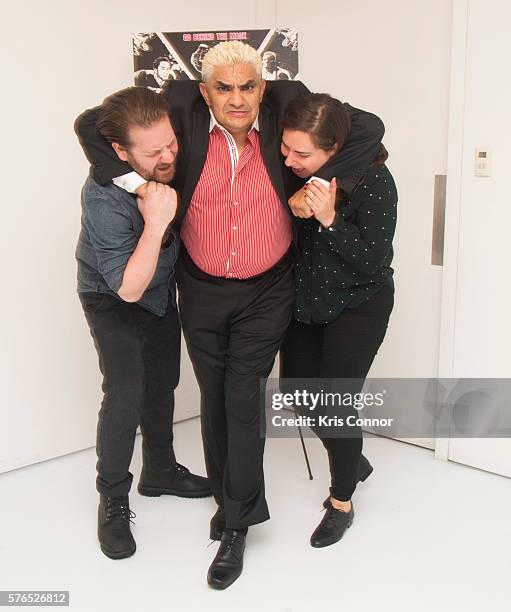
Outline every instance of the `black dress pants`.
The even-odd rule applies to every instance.
[[[341,390],[353,395],[361,391],[368,372],[386,333],[388,322],[393,306],[394,289],[385,285],[371,299],[357,307],[343,310],[333,322],[326,324],[305,324],[293,319],[287,331],[281,352],[281,377],[288,378],[333,379],[350,379],[343,383],[346,387]],[[355,490],[357,481],[356,476],[362,448],[362,434],[361,429],[349,426],[349,435],[338,437],[324,437],[320,430],[312,429],[320,437],[328,453],[332,484],[330,490],[331,495],[338,500],[345,501],[349,500]],[[336,392],[341,389],[336,382]]]
[[[261,434],[260,419],[265,417],[260,405],[260,380],[268,377],[290,320],[294,294],[293,261],[288,255],[265,273],[246,280],[229,279],[209,275],[200,270],[182,247],[176,271],[179,293],[179,308],[185,339],[201,392],[201,422],[207,472],[215,500],[224,509],[227,528],[240,529],[268,520],[269,516],[264,489],[263,464],[264,438]]]
[[[97,431],[97,490],[108,496],[128,495],[133,477],[129,471],[137,428],[140,424],[143,439],[143,462],[154,470],[167,469],[174,464],[173,437],[174,392],[179,380],[181,330],[178,314],[170,296],[166,314],[162,317],[153,314],[135,303],[128,303],[107,294],[91,293],[79,293],[80,299],[99,358],[99,366],[103,376],[102,390],[104,394],[99,415]]]

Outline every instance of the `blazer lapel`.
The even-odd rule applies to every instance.
[[[265,165],[273,185],[280,199],[288,211],[287,201],[282,172],[282,161],[280,155],[280,133],[275,119],[272,115],[270,110],[263,102],[259,115],[259,129],[261,152]]]
[[[195,105],[192,114],[192,122],[190,139],[186,138],[188,142],[188,154],[186,157],[187,166],[186,170],[181,202],[181,218],[185,214],[201,174],[206,159],[209,143],[209,130],[210,114],[207,106],[202,102]]]
[[[191,136],[189,140],[183,133],[187,146],[187,151],[182,151],[186,156],[187,167],[185,171],[184,185],[182,191],[179,218],[182,219],[185,215],[204,166],[207,154],[209,142],[209,134],[210,114],[207,106],[204,102],[200,102],[195,105],[192,114]],[[280,155],[280,133],[269,108],[263,102],[259,116],[259,130],[261,153],[264,163],[277,194],[288,212],[287,199],[282,172],[282,161]]]

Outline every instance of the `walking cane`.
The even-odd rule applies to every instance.
[[[311,471],[310,464],[307,452],[305,445],[301,427],[302,426],[298,425],[298,429],[305,460],[308,472],[309,478],[309,480],[313,480],[313,476]],[[297,409],[293,407],[294,412],[296,419],[298,416],[296,410]]]

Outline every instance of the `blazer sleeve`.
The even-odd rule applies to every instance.
[[[94,180],[101,185],[104,185],[115,177],[123,175],[133,171],[130,165],[120,160],[111,145],[96,131],[96,125],[98,117],[99,107],[87,110],[77,118],[74,125],[79,141],[86,156],[91,165],[91,173]]]
[[[97,183],[104,185],[116,177],[132,172],[131,166],[119,159],[112,147],[97,131],[96,126],[100,106],[86,111],[75,120],[75,131],[85,154],[91,165],[92,176]],[[174,131],[178,137],[182,134],[183,128],[189,127],[191,111],[195,103],[202,99],[197,81],[169,81],[163,94],[168,102],[171,115],[171,120]]]
[[[384,125],[380,118],[373,114],[350,106],[349,104],[344,104],[351,114],[351,130],[349,139],[344,145],[340,153],[333,156],[315,175],[326,180],[336,177],[340,183],[340,187],[350,195],[362,176],[364,176],[377,154],[385,131]]]
[[[311,93],[309,89],[300,81],[281,80],[283,81],[267,81],[264,101],[270,108],[273,116],[276,120],[277,127],[279,126],[289,103],[297,97],[304,96]]]

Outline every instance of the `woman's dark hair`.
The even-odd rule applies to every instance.
[[[310,94],[292,100],[287,107],[282,122],[282,129],[298,130],[308,133],[311,137],[316,147],[329,151],[337,143],[340,150],[348,138],[351,130],[351,122],[350,115],[343,103],[327,94]],[[388,152],[382,143],[372,164],[383,165],[388,158]]]
[[[339,151],[350,135],[351,123],[350,116],[343,103],[327,94],[320,93],[303,96],[295,99],[290,102],[286,109],[282,123],[282,129],[299,130],[309,134],[315,146],[326,151],[331,150],[337,143]]]
[[[169,118],[169,106],[164,96],[143,87],[128,87],[109,96],[104,100],[98,113],[97,130],[108,142],[116,142],[124,148],[128,148],[130,144],[129,137],[129,127],[136,126],[146,128],[151,126],[165,117]]]
[[[384,165],[389,156],[388,152],[383,144],[380,144],[380,146],[376,156],[372,163],[373,164],[380,165]]]

